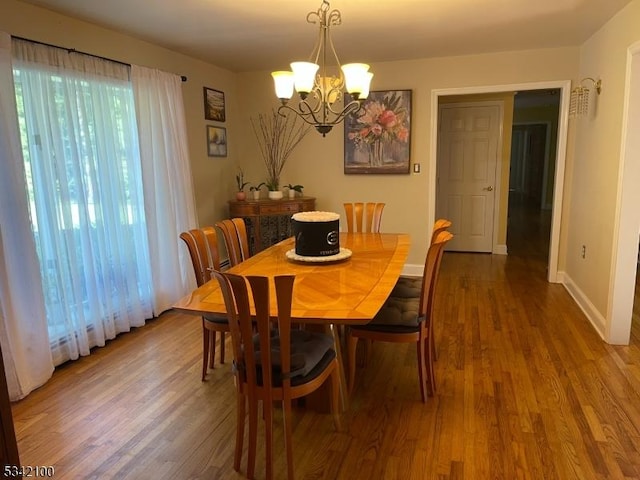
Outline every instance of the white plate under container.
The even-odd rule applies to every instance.
[[[295,249],[288,250],[285,254],[288,259],[301,262],[314,263],[320,263],[333,262],[338,261],[345,260],[351,257],[352,251],[346,248],[341,247],[340,252],[334,255],[324,256],[303,256],[296,254]]]

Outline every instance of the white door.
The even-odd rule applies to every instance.
[[[439,128],[437,170],[437,187],[436,208],[437,218],[448,218],[452,223],[451,231],[455,237],[447,244],[447,250],[475,252],[492,252],[493,248],[496,185],[496,166],[501,143],[502,102],[484,102],[478,105],[444,104],[439,107]]]

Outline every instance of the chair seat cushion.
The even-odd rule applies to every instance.
[[[290,358],[291,364],[289,377],[304,376],[308,375],[323,358],[327,352],[333,348],[333,338],[329,335],[321,333],[302,330],[291,330],[290,353]],[[271,361],[275,371],[280,372],[281,361],[280,348],[280,338],[274,330],[271,340]],[[259,336],[255,335],[253,340],[256,351],[256,355],[259,355]]]
[[[305,375],[298,375],[291,378],[291,385],[293,386],[302,385],[311,381],[320,375],[330,364],[336,357],[336,352],[331,348],[325,352],[325,353],[319,360],[313,368]]]
[[[419,298],[421,295],[423,277],[410,277],[404,276],[399,278],[390,295],[391,297],[402,298]]]
[[[228,321],[227,316],[221,315],[206,315],[202,318],[206,321],[207,321],[218,324],[228,324]]]
[[[365,325],[354,327],[351,329],[356,332],[360,329],[387,332],[409,333],[418,331],[423,317],[419,316],[419,298],[399,298],[389,297],[383,306],[371,322]]]

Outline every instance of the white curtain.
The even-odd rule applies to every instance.
[[[13,39],[12,43],[15,84],[33,232],[40,261],[40,272],[43,283],[51,349],[55,365],[89,354],[91,346],[104,346],[106,341],[152,317],[152,294],[142,183],[142,176],[133,95],[127,66],[38,44]]]
[[[25,175],[18,128],[11,59],[11,37],[0,31],[0,339],[10,398],[16,400],[24,397],[31,391],[44,383],[51,377],[54,367],[49,346],[45,307],[38,260],[31,228],[24,180]]]
[[[178,234],[196,226],[193,191],[180,79],[174,75],[134,66],[131,83],[127,66],[11,38],[0,31],[0,338],[11,399],[20,399],[49,379],[55,365],[90,353],[91,348],[165,310],[196,286],[190,260]]]
[[[136,107],[144,185],[145,205],[151,267],[153,273],[154,311],[158,314],[170,308],[175,301],[195,288],[195,280],[188,252],[181,243],[178,234],[196,226],[192,180],[189,158],[181,81],[181,77],[161,71],[133,65],[131,71]]]

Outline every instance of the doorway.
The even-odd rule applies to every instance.
[[[516,93],[514,101],[514,120],[512,129],[507,230],[507,253],[542,261],[548,263],[551,231],[551,217],[555,176],[553,172],[556,161],[556,149],[560,99],[560,89],[540,89]]]
[[[476,94],[485,94],[507,92],[521,92],[535,90],[558,89],[560,93],[559,98],[559,109],[557,135],[555,140],[556,158],[555,166],[549,165],[548,174],[554,178],[551,194],[552,202],[550,213],[550,230],[547,269],[547,279],[551,282],[558,283],[558,255],[560,235],[560,226],[562,209],[568,123],[568,116],[570,89],[570,81],[558,81],[554,82],[542,82],[522,84],[513,84],[482,87],[472,87],[436,90],[432,90],[431,115],[431,144],[429,168],[429,182],[428,189],[430,193],[429,204],[429,217],[432,222],[436,219],[436,195],[437,173],[438,138],[439,121],[438,117],[440,97]]]

